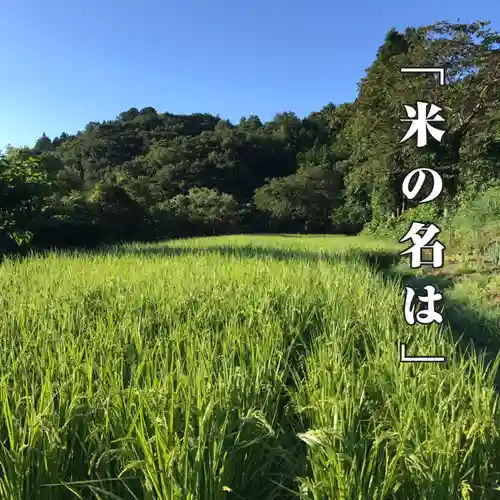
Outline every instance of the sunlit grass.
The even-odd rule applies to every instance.
[[[1,499],[119,498],[192,500],[305,498],[309,499],[446,498],[499,498],[494,490],[500,469],[499,415],[493,377],[476,357],[459,357],[450,332],[432,327],[409,327],[403,319],[401,287],[378,274],[362,256],[396,250],[379,241],[360,238],[267,236],[192,239],[156,245],[132,245],[97,254],[52,254],[21,261],[5,261],[0,267],[0,463],[3,470],[0,492]],[[399,341],[411,340],[412,353],[445,353],[450,359],[446,365],[403,365],[397,362]]]

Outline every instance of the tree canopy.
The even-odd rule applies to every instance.
[[[280,113],[266,123],[257,116],[242,117],[237,124],[210,114],[177,115],[157,112],[153,107],[123,111],[114,121],[92,122],[75,134],[64,133],[52,139],[43,133],[32,148],[8,148],[0,162],[0,245],[5,249],[28,242],[35,247],[89,245],[112,242],[250,231],[355,232],[367,225],[374,228],[414,206],[402,198],[401,183],[406,174],[418,166],[435,168],[445,180],[445,192],[438,210],[446,210],[498,179],[500,151],[499,105],[500,101],[500,35],[490,29],[488,22],[464,24],[441,22],[428,26],[389,31],[360,84],[358,95],[354,103],[329,104],[301,119],[293,112]],[[405,130],[402,121],[405,105],[414,106],[419,100],[440,106],[446,129],[442,142],[431,140],[425,148],[416,148],[414,139],[401,143]],[[401,74],[403,67],[445,67],[447,84],[440,86],[432,76]]]

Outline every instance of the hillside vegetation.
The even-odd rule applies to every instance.
[[[43,134],[32,148],[9,148],[0,164],[0,247],[5,251],[52,247],[88,246],[125,241],[148,241],[176,237],[249,232],[357,233],[364,227],[374,231],[385,230],[388,220],[392,225],[402,214],[410,217],[418,202],[405,200],[400,187],[405,176],[416,167],[433,167],[442,175],[445,188],[433,207],[432,220],[447,216],[477,196],[478,192],[497,182],[500,147],[498,121],[500,105],[500,35],[490,30],[485,22],[467,24],[443,23],[388,33],[365,77],[360,81],[357,99],[352,103],[330,104],[302,119],[291,112],[278,113],[274,119],[263,124],[257,116],[244,117],[236,124],[209,114],[177,115],[157,112],[154,108],[129,109],[114,120],[90,123],[75,135],[62,134],[52,139]],[[425,148],[416,148],[415,137],[400,144],[408,125],[401,122],[405,106],[420,100],[441,106],[446,132],[441,143],[432,139]],[[439,87],[431,76],[401,74],[401,67],[445,67],[447,84]]]
[[[443,23],[388,33],[360,84],[356,102],[326,106],[302,119],[288,111],[263,124],[256,115],[235,123],[207,114],[180,115],[133,108],[106,122],[88,124],[84,131],[52,138],[42,135],[33,147],[8,148],[0,162],[0,497],[10,500],[109,499],[189,500],[366,499],[494,499],[500,496],[500,422],[497,373],[500,345],[500,186],[499,182],[500,36],[481,22],[469,24]],[[412,221],[437,223],[441,230],[438,239],[447,245],[443,269],[413,270],[397,255],[405,248],[398,244]],[[405,131],[400,121],[405,107],[421,100],[441,106],[447,129],[443,140],[418,149],[414,139],[400,144]],[[403,287],[409,284],[416,289],[432,283],[445,293],[442,325],[408,326],[403,315]],[[432,167],[442,175],[444,188],[438,200],[424,205],[404,199],[400,186],[405,176],[417,167]],[[400,364],[398,343],[407,342],[412,355],[446,355],[445,364]],[[400,67],[446,67],[447,85],[439,86],[429,77],[401,75]]]

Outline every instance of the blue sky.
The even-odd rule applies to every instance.
[[[44,132],[51,136],[80,131],[90,121],[113,119],[121,112],[133,107],[153,106],[160,112],[184,113],[207,112],[237,121],[242,115],[257,114],[264,120],[271,119],[276,112],[291,111],[304,116],[330,102],[338,104],[354,100],[358,81],[372,62],[388,30],[433,23],[439,20],[461,21],[490,20],[495,29],[500,30],[500,10],[497,0],[359,0],[353,1],[331,0],[88,0],[81,2],[64,0],[3,0],[0,18],[0,55],[2,66],[0,81],[0,148],[9,143],[15,146],[30,145]]]

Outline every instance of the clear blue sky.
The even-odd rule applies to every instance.
[[[338,104],[355,99],[357,83],[373,60],[388,30],[433,23],[439,20],[461,21],[490,20],[495,29],[500,30],[500,0],[197,0],[45,0],[3,0],[0,17],[0,55],[2,66],[0,81],[0,149],[9,142],[15,146],[30,145],[44,132],[52,138],[62,132],[75,133],[89,122],[111,119],[131,107],[153,106],[160,112],[186,113],[207,112],[237,121],[242,115],[257,114],[264,120],[272,118],[275,113],[288,110],[304,116],[330,102]]]

